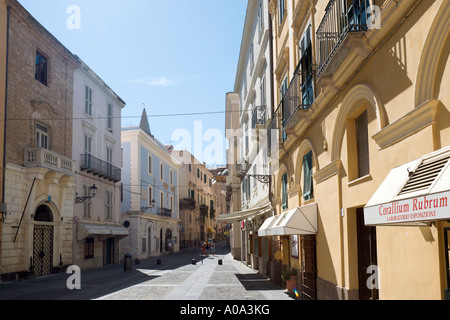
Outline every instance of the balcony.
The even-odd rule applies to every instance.
[[[179,207],[181,210],[186,209],[191,209],[191,210],[195,208],[196,206],[196,201],[193,199],[189,198],[179,199]]]
[[[161,216],[171,217],[172,215],[172,210],[170,209],[165,208],[161,207],[157,207],[157,214]]]
[[[368,0],[331,0],[328,5],[323,19],[318,27],[316,35],[316,41],[318,48],[318,59],[317,78],[331,76],[340,67],[347,58],[352,59],[348,54],[352,49],[357,47],[364,48],[363,33],[368,30],[367,23],[367,9],[370,5]]]
[[[69,175],[74,175],[73,163],[74,161],[57,153],[47,149],[43,148],[26,148],[24,155],[24,167],[40,167],[60,172]]]
[[[81,160],[80,169],[88,172],[108,180],[112,181],[117,182],[121,180],[121,169],[120,169],[105,161],[99,159],[89,154],[81,154]]]

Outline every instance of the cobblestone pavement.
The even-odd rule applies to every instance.
[[[146,259],[137,264],[133,264],[131,272],[124,272],[123,265],[113,265],[98,269],[81,271],[81,290],[68,290],[66,283],[71,274],[63,274],[22,281],[0,284],[0,300],[150,300],[293,300],[292,296],[287,294],[284,289],[264,278],[240,262],[232,259],[228,248],[218,247],[214,256],[203,257],[196,251],[187,251],[164,256]],[[162,264],[156,263],[159,258]],[[221,258],[223,264],[218,264]]]

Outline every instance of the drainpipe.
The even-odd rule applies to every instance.
[[[2,197],[1,199],[2,203],[5,203],[5,182],[6,160],[6,143],[7,121],[7,108],[8,86],[8,81],[9,47],[9,40],[10,18],[10,8],[8,5],[7,10],[7,25],[6,32],[7,30],[6,47],[6,60],[5,87],[5,91],[4,114],[4,128],[3,151],[3,165],[2,188]]]

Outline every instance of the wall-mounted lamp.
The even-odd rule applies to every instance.
[[[155,207],[156,201],[153,199],[150,204],[150,206],[146,207],[141,207],[141,211],[146,211]]]
[[[90,188],[90,196],[76,197],[76,203],[82,203],[95,197],[97,193],[98,189],[95,184]]]
[[[241,169],[243,172],[244,173],[243,176],[252,177],[254,178],[258,181],[264,184],[266,184],[270,183],[270,179],[271,177],[270,175],[252,174],[245,174],[245,172],[247,172],[249,170],[250,166],[247,160],[243,159],[241,163]]]

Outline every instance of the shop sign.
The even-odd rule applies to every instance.
[[[379,225],[397,223],[402,223],[439,220],[450,220],[450,208],[449,204],[450,196],[450,191],[440,193],[430,194],[423,196],[396,201],[377,205],[364,208],[365,220],[365,225]]]

